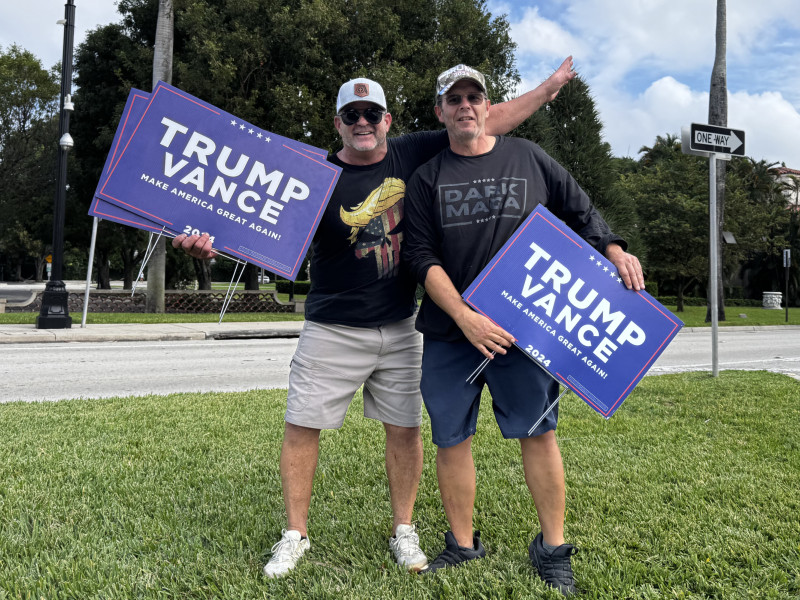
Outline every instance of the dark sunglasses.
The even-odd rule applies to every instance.
[[[383,110],[375,108],[368,108],[361,111],[351,108],[338,113],[338,115],[346,126],[351,126],[358,122],[361,116],[364,116],[365,120],[370,124],[376,125],[382,120],[385,113]]]
[[[478,105],[484,102],[485,98],[484,93],[470,93],[465,95],[457,94],[449,94],[444,97],[444,101],[451,106],[457,106],[461,104],[464,97],[465,97],[470,105]]]

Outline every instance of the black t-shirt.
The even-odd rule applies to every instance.
[[[570,174],[537,145],[525,139],[498,137],[492,150],[482,155],[464,156],[455,153],[449,148],[418,169],[409,183],[406,210],[407,241],[404,257],[416,278],[424,283],[429,267],[437,265],[443,268],[460,294],[464,291],[538,204],[545,206],[592,246],[604,253],[608,243],[616,242],[625,247],[625,242],[613,233]],[[465,339],[455,322],[426,295],[417,316],[417,329],[427,336],[444,341]]]
[[[334,152],[327,159],[343,169],[313,240],[310,270],[311,286],[305,305],[305,319],[317,322],[363,327],[375,327],[399,321],[414,313],[416,281],[399,260],[405,236],[404,203],[406,183],[417,168],[450,144],[445,130],[410,134],[388,139],[386,157],[377,163],[364,166],[349,165],[339,160]]]

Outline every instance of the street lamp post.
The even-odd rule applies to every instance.
[[[42,305],[36,321],[36,329],[58,329],[71,328],[72,322],[68,309],[68,295],[63,279],[63,256],[65,209],[66,201],[67,155],[75,143],[69,133],[69,120],[73,105],[71,101],[71,88],[75,8],[73,0],[67,0],[65,7],[64,38],[63,44],[59,131],[58,177],[54,205],[52,274],[46,285],[42,298]]]

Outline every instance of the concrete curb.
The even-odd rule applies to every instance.
[[[212,339],[249,339],[298,337],[304,321],[285,321],[287,322],[241,323],[221,323],[131,324],[89,324],[83,328],[78,324],[69,329],[37,329],[33,324],[13,325],[0,325],[0,344],[22,343],[75,342],[171,341],[201,340]]]

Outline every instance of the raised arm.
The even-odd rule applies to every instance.
[[[534,89],[518,97],[508,101],[492,105],[485,126],[485,130],[488,135],[503,135],[511,131],[528,118],[545,103],[554,100],[560,89],[576,75],[573,66],[572,56],[569,56],[550,77]]]

